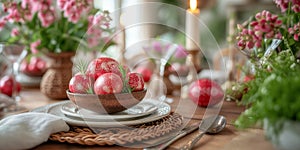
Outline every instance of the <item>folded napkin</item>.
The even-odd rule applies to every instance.
[[[61,131],[69,131],[69,126],[62,119],[56,116],[50,114],[33,112],[26,113],[10,116],[0,121],[0,149],[12,150],[17,149],[27,149],[32,148],[48,140],[49,136],[54,133]]]

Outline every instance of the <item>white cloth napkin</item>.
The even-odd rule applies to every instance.
[[[19,149],[27,149],[32,148],[48,140],[49,136],[54,133],[61,131],[68,131],[69,127],[64,120],[56,116],[50,114],[33,112],[26,113],[10,116],[0,121],[0,149],[12,150]]]

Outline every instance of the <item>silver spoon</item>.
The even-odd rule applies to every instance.
[[[177,140],[186,135],[197,129],[199,126],[200,134],[193,140],[194,142],[192,146],[203,136],[203,134],[207,132],[208,133],[212,134],[220,132],[226,125],[226,118],[223,116],[217,115],[219,116],[214,116],[205,118],[201,123],[200,125],[196,126],[193,125],[185,129],[180,132],[174,137],[171,138],[165,142],[161,144],[155,146],[144,148],[144,150],[162,150],[164,149]],[[192,143],[192,141],[188,142],[191,143]],[[196,139],[197,138],[199,139]],[[183,147],[182,148],[183,150]]]
[[[199,126],[199,134],[192,140],[187,142],[184,146],[179,149],[182,150],[188,150],[192,149],[194,145],[198,142],[205,133],[214,134],[216,134],[222,131],[225,127],[227,122],[225,117],[220,115],[217,116],[209,117],[203,120]]]

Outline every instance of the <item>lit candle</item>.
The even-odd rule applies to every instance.
[[[186,49],[189,50],[197,50],[199,49],[198,45],[200,38],[199,22],[198,18],[200,15],[200,11],[197,7],[197,0],[190,0],[190,8],[187,10],[186,15]]]

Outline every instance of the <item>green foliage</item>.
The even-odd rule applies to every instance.
[[[79,60],[78,64],[74,67],[76,67],[76,71],[81,73],[84,74],[85,74],[86,71],[88,67],[88,63],[84,61],[80,60]]]
[[[86,92],[88,93],[86,94],[94,94],[93,88],[92,84],[91,84]]]
[[[300,64],[296,60],[291,50],[288,49],[279,53],[274,52],[267,58],[263,58],[259,61],[253,62],[255,66],[255,79],[247,83],[245,83],[248,88],[248,92],[244,95],[240,104],[248,106],[248,109],[243,113],[240,116],[235,123],[239,128],[245,128],[261,123],[266,119],[268,120],[270,125],[277,123],[284,120],[289,120],[300,121],[300,91],[299,93],[300,85]],[[274,126],[276,131],[280,131],[280,126]]]
[[[123,86],[122,93],[131,93],[133,89],[131,89],[128,83],[127,73],[125,69],[122,65],[119,65],[119,69],[122,75]]]

